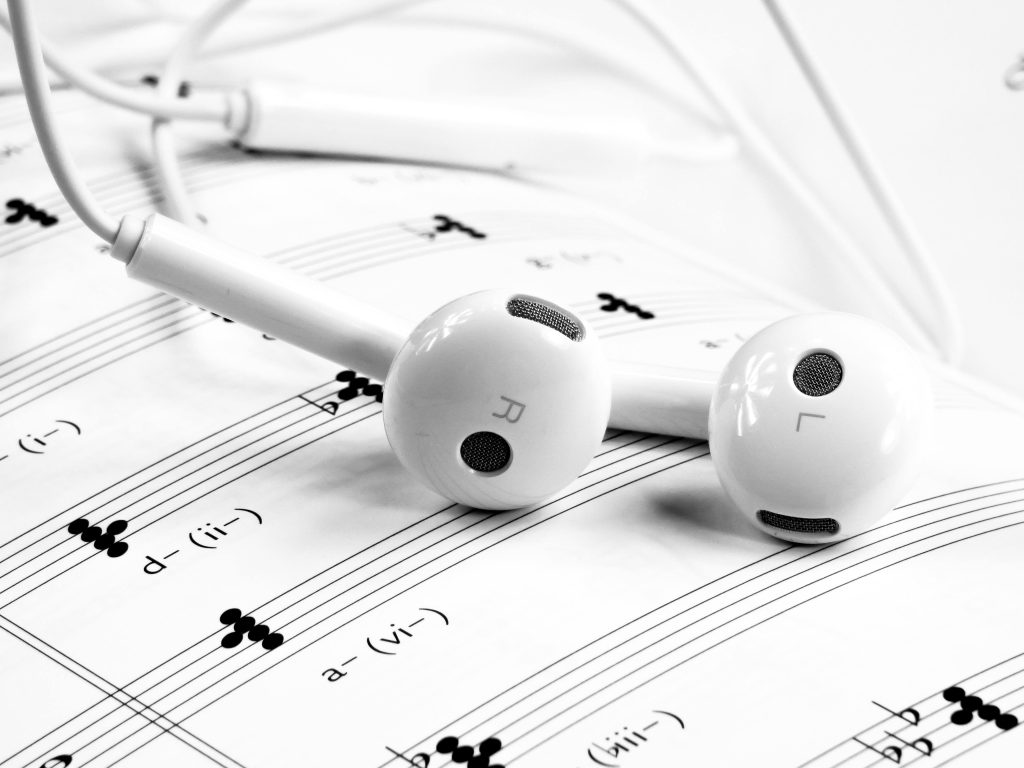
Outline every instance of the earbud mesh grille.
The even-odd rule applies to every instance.
[[[764,525],[787,531],[800,533],[833,535],[839,532],[840,524],[833,518],[804,518],[784,515],[765,510],[758,510],[757,519]]]
[[[530,320],[549,327],[574,341],[581,341],[584,335],[582,327],[572,318],[555,308],[521,296],[516,296],[509,300],[506,306],[508,313],[513,316]]]
[[[843,369],[839,361],[830,354],[823,352],[817,352],[806,356],[796,365],[793,374],[793,381],[798,390],[804,394],[814,397],[826,395],[834,391],[841,383],[843,376]]]
[[[498,434],[491,432],[482,431],[471,434],[463,440],[460,449],[460,454],[464,463],[472,469],[481,472],[496,472],[507,466],[511,457],[511,449],[507,441]]]

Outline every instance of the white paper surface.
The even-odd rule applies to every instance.
[[[339,397],[338,368],[127,280],[60,200],[43,168],[18,103],[0,102],[0,145],[26,147],[1,159],[0,202],[18,199],[59,219],[50,227],[28,217],[0,225],[0,765],[18,766],[445,766],[469,766],[871,765],[922,760],[924,765],[997,765],[1018,759],[1023,731],[999,727],[1023,704],[1021,621],[1014,601],[1024,534],[1023,417],[984,388],[956,376],[937,378],[938,431],[926,471],[900,507],[865,534],[822,548],[790,546],[754,531],[728,508],[703,442],[611,431],[587,472],[560,495],[534,508],[495,514],[456,507],[410,480],[390,454],[374,396]],[[748,334],[802,306],[769,286],[753,285],[682,246],[656,247],[613,218],[541,188],[491,176],[421,168],[263,157],[197,148],[187,152],[187,177],[212,230],[236,244],[392,309],[412,322],[453,296],[494,285],[515,286],[568,302],[606,338],[612,357],[716,369]],[[139,150],[134,171],[98,141],[97,111],[75,95],[60,95],[61,117],[104,204],[120,212],[150,210],[154,187]],[[106,549],[82,540],[95,525]]]

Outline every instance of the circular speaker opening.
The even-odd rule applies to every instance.
[[[511,448],[507,441],[497,433],[483,431],[474,433],[465,438],[460,447],[460,454],[463,461],[466,465],[477,472],[492,473],[502,470],[508,465],[511,459]]]
[[[839,387],[843,377],[843,368],[838,359],[828,352],[819,351],[808,354],[799,361],[793,372],[793,381],[798,390],[805,395],[816,397],[827,395]]]

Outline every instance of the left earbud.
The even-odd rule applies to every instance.
[[[765,533],[800,544],[841,540],[867,529],[898,504],[917,476],[930,438],[933,406],[929,377],[915,352],[892,331],[866,318],[842,313],[816,313],[785,318],[758,332],[743,344],[725,368],[712,396],[709,419],[710,449],[722,486],[740,512]]]

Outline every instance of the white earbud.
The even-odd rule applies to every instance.
[[[240,252],[158,214],[146,221],[124,218],[111,254],[125,263],[130,276],[385,382],[384,418],[387,435],[399,459],[414,475],[448,498],[477,508],[504,509],[534,504],[570,483],[591,459],[609,422],[621,428],[710,438],[712,456],[724,489],[742,513],[767,533],[798,542],[834,541],[860,531],[889,511],[912,481],[928,434],[931,406],[928,380],[914,352],[894,334],[866,319],[838,313],[790,317],[756,334],[739,349],[714,387],[708,374],[656,366],[607,365],[598,339],[580,318],[540,297],[491,290],[458,299],[433,313],[408,336],[403,322],[264,259]]]
[[[866,319],[840,313],[790,317],[759,332],[740,348],[714,387],[708,374],[657,366],[607,365],[597,336],[573,313],[544,299],[507,291],[486,291],[458,299],[433,313],[409,334],[397,319],[259,257],[243,253],[156,214],[146,221],[124,218],[111,253],[126,264],[128,275],[382,381],[386,434],[399,459],[418,478],[448,498],[481,509],[507,509],[536,503],[570,483],[591,459],[607,426],[693,437],[710,436],[711,451],[722,485],[739,510],[767,533],[798,542],[834,541],[862,530],[890,510],[913,479],[927,438],[931,411],[930,384],[914,352],[893,333]]]
[[[813,543],[840,540],[864,530],[894,508],[916,477],[930,433],[932,404],[929,380],[915,352],[894,333],[868,319],[840,313],[798,315],[778,322],[755,334],[739,349],[724,370],[712,398],[709,423],[711,455],[723,487],[740,512],[762,530],[790,542]]]
[[[115,218],[100,206],[69,160],[54,124],[43,59],[28,0],[8,0],[17,57],[33,122],[44,156],[62,193],[87,226],[112,245],[111,253],[132,277],[380,380],[387,376],[384,404],[386,428],[396,451],[412,472],[451,498],[476,507],[505,508],[534,503],[571,481],[594,453],[610,412],[613,426],[689,436],[710,434],[711,449],[724,488],[742,512],[768,533],[796,541],[828,541],[854,534],[885,513],[909,486],[927,440],[931,406],[927,379],[911,350],[886,329],[853,316],[829,314],[790,318],[767,328],[747,342],[728,365],[712,395],[705,376],[662,368],[615,367],[610,376],[596,339],[583,322],[559,306],[528,295],[488,292],[460,299],[428,317],[406,342],[401,321],[270,262],[238,251],[161,216]]]
[[[416,327],[392,364],[384,387],[384,423],[389,441],[400,461],[417,477],[446,496],[478,508],[505,509],[529,505],[552,495],[576,478],[596,452],[608,423],[611,394],[608,366],[598,339],[582,320],[557,305],[533,296],[493,290],[462,297],[438,309]]]
[[[385,430],[398,457],[415,476],[441,494],[457,502],[484,509],[508,509],[533,504],[567,486],[593,457],[608,424],[611,394],[608,366],[598,338],[579,317],[555,304],[535,296],[495,290],[472,294],[447,304],[429,316],[409,334],[401,321],[327,286],[254,255],[243,253],[167,218],[155,214],[145,221],[124,217],[111,252],[134,278],[386,383],[383,400]]]

